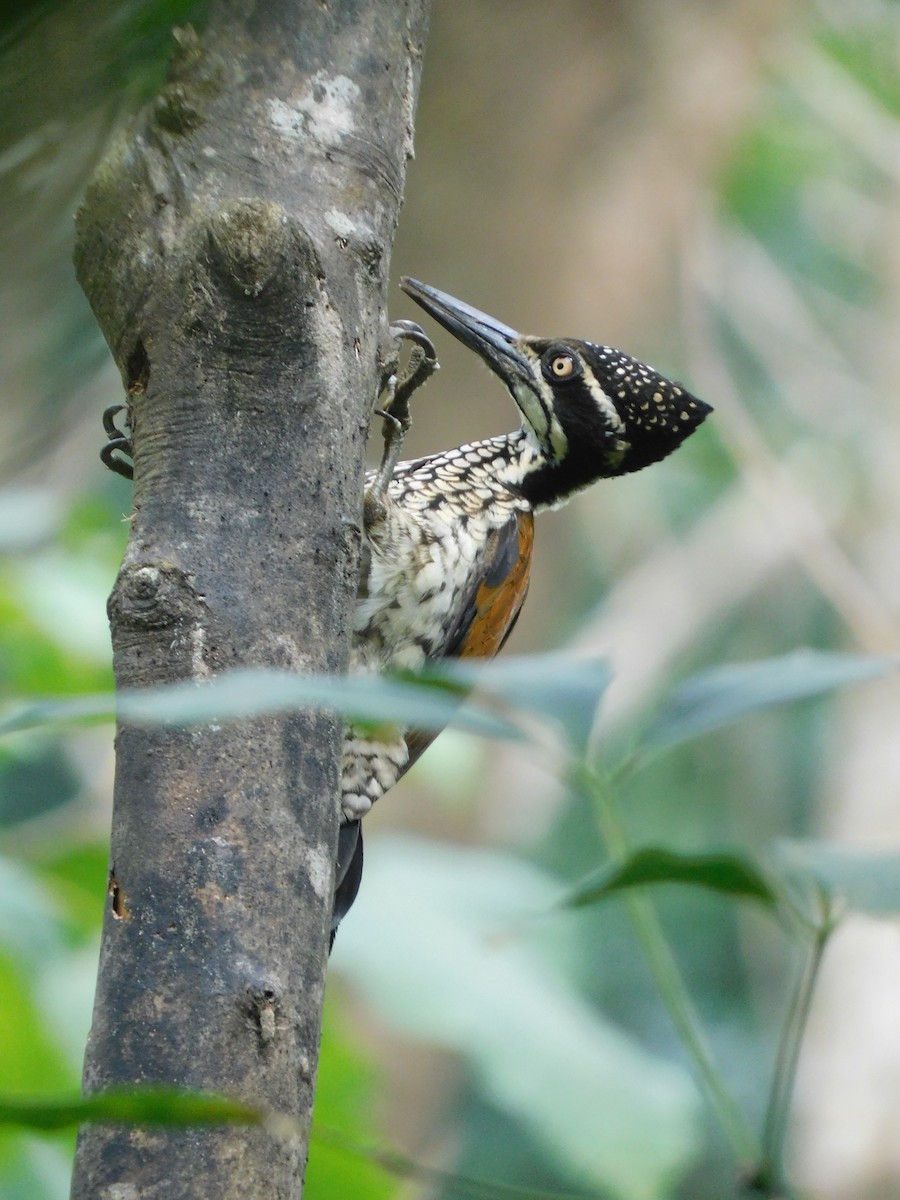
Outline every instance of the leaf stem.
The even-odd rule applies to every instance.
[[[636,934],[661,997],[678,1035],[692,1062],[699,1085],[740,1162],[746,1166],[759,1162],[761,1151],[759,1141],[745,1116],[725,1085],[703,1033],[698,1015],[670,949],[653,904],[646,895],[627,893],[624,897]],[[614,799],[606,781],[588,767],[583,765],[577,773],[595,803],[598,821],[612,858],[620,863],[627,858],[628,844]]]
[[[829,900],[823,891],[820,895],[821,919],[815,928],[810,946],[787,1010],[779,1042],[774,1074],[764,1121],[762,1151],[763,1175],[777,1185],[782,1180],[784,1146],[802,1042],[810,1011],[824,951],[834,926]]]

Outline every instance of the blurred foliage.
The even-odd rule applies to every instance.
[[[606,322],[605,340],[628,337],[717,405],[715,417],[669,465],[615,487],[585,496],[548,527],[522,629],[534,645],[574,643],[585,662],[612,648],[616,675],[583,778],[543,731],[532,749],[447,741],[458,767],[435,747],[417,770],[421,795],[403,809],[415,775],[372,821],[364,892],[338,938],[328,999],[307,1196],[328,1198],[546,1194],[646,1200],[719,1200],[737,1194],[735,1157],[693,1084],[687,1054],[637,943],[669,946],[726,1085],[754,1131],[763,1131],[783,1015],[814,926],[831,922],[818,903],[880,915],[898,912],[897,861],[890,848],[852,854],[829,839],[836,831],[900,836],[877,803],[879,781],[897,809],[896,701],[878,685],[844,690],[877,671],[897,641],[896,329],[900,15],[889,0],[821,0],[788,7],[760,33],[750,4],[484,3],[454,8],[438,0],[409,199],[397,251],[403,265],[488,309],[508,278],[504,320]],[[104,605],[127,534],[130,491],[96,465],[100,412],[119,386],[70,270],[71,208],[110,132],[162,79],[169,25],[197,19],[200,8],[173,0],[22,4],[0,13],[0,172],[2,176],[0,450],[0,694],[11,703],[111,690]],[[38,725],[0,741],[0,1095],[33,1097],[74,1094],[88,1025],[107,867],[105,841],[113,770],[109,730]],[[897,1131],[852,1127],[853,1111],[837,1110],[858,1159],[828,1158],[834,1130],[798,1125],[795,1163],[803,1194],[827,1200],[891,1200],[900,1186]],[[41,1138],[12,1129],[0,1132],[0,1192],[6,1200],[56,1200],[67,1195],[71,1133]],[[470,367],[445,346],[445,368],[413,431],[426,448],[479,435],[484,404],[439,403]],[[588,671],[553,692],[552,705],[584,748],[588,713],[606,681]],[[847,1035],[856,1061],[898,1058],[861,1010],[819,1035],[818,1054]],[[519,660],[497,679],[500,696],[550,694],[547,666]],[[731,893],[773,886],[788,926]],[[822,1123],[821,1097],[840,1090],[833,1074],[802,1103]],[[478,175],[478,220],[460,174],[462,160]],[[384,832],[384,822],[404,812],[417,835]],[[857,793],[873,796],[871,825],[852,805]],[[596,903],[565,909],[564,897],[592,892]],[[441,1069],[413,1046],[442,1046]],[[457,777],[474,783],[474,797],[453,793]]]
[[[80,194],[112,131],[163,83],[172,25],[198,19],[204,6],[184,0],[35,0],[5,5],[0,10],[0,176],[4,192],[0,244],[5,277],[0,292],[0,470],[11,471],[64,438],[107,362],[105,348],[71,268],[72,216]]]

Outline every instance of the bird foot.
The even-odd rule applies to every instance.
[[[386,395],[384,402],[374,409],[374,415],[382,417],[384,446],[381,463],[372,486],[367,491],[365,502],[366,512],[373,516],[383,510],[383,497],[399,460],[405,438],[411,424],[409,403],[412,396],[439,367],[435,348],[431,340],[417,323],[406,320],[397,320],[389,325],[395,340],[412,342],[412,348],[405,369],[400,373],[392,372],[387,379],[382,395]]]
[[[129,479],[133,479],[133,465],[130,460],[133,454],[128,406],[123,404],[116,404],[107,408],[103,414],[103,424],[108,440],[100,452],[101,461],[111,470]],[[114,419],[122,411],[126,412],[125,422],[129,429],[127,433],[117,427]]]

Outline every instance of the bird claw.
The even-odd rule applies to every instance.
[[[438,368],[436,349],[432,341],[419,324],[413,321],[404,319],[399,319],[390,323],[390,330],[395,339],[412,341],[422,350],[426,361],[430,364],[428,375]]]
[[[122,411],[126,411],[126,423],[128,422],[127,405],[115,404],[107,408],[102,415],[103,424],[108,440],[100,452],[101,461],[111,470],[129,479],[133,479],[133,464],[129,460],[134,456],[130,434],[121,430],[116,426],[115,418]],[[120,457],[120,453],[129,457]]]
[[[388,402],[380,408],[399,420],[404,437],[410,426],[409,401],[411,397],[439,367],[436,350],[432,341],[421,327],[416,322],[401,319],[390,323],[391,335],[398,341],[408,341],[413,344],[405,369],[399,373],[393,371],[387,382]]]
[[[399,375],[393,371],[389,376],[383,389],[387,399],[373,411],[383,419],[384,452],[376,477],[365,498],[365,510],[373,515],[383,510],[383,497],[399,460],[405,438],[411,424],[409,403],[412,396],[439,367],[436,350],[432,341],[417,323],[407,320],[398,320],[390,323],[391,334],[399,341],[410,341],[413,345],[406,367]]]

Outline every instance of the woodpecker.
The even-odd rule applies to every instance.
[[[527,592],[533,550],[535,513],[559,507],[596,481],[630,473],[665,458],[696,430],[712,408],[650,367],[610,347],[576,339],[525,336],[471,306],[414,279],[403,278],[400,287],[436,321],[479,356],[504,383],[523,417],[520,429],[413,461],[396,462],[408,422],[408,386],[398,415],[387,402],[386,450],[381,469],[366,478],[363,561],[355,614],[351,669],[362,673],[415,668],[432,661],[456,657],[491,658],[503,647],[517,620]],[[357,895],[362,872],[363,850],[360,820],[375,802],[406,772],[436,736],[401,727],[372,734],[349,727],[344,747],[340,830],[332,936]],[[414,367],[424,376],[436,363],[427,338],[410,322],[394,331],[419,343]]]
[[[524,336],[484,313],[428,285],[404,277],[400,287],[436,321],[478,355],[503,382],[521,414],[521,426],[513,432],[467,444],[413,461],[398,462],[409,420],[409,397],[437,366],[435,348],[420,326],[408,321],[392,324],[394,336],[414,343],[404,378],[392,378],[380,414],[385,422],[385,451],[379,469],[367,476],[363,502],[363,547],[351,653],[351,673],[417,669],[428,662],[457,657],[491,658],[503,647],[517,620],[527,592],[534,542],[534,514],[558,507],[596,481],[631,473],[669,456],[701,424],[712,408],[650,367],[610,347],[576,339]],[[422,754],[436,735],[397,725],[373,730],[347,726],[341,773],[341,808],[331,938],[357,896],[363,865],[362,817]],[[131,477],[131,440],[114,424],[119,405],[103,414],[108,440],[100,455],[107,466]]]

